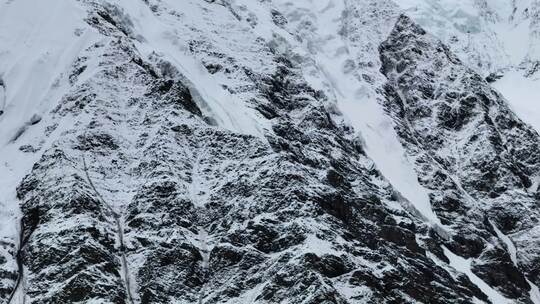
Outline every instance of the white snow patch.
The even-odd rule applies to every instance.
[[[511,303],[513,302],[503,296],[497,291],[490,286],[472,272],[471,266],[472,260],[463,258],[457,255],[452,252],[447,248],[443,246],[444,254],[448,258],[450,262],[450,266],[455,269],[455,270],[464,274],[469,278],[471,282],[475,284],[483,293],[487,295],[490,301],[495,304],[500,304]]]
[[[537,176],[532,178],[532,183],[530,187],[528,189],[529,192],[534,193],[539,190],[540,184],[540,176]]]
[[[199,245],[202,257],[202,265],[203,269],[207,270],[209,266],[210,254],[212,248],[209,248],[208,232],[202,227],[200,227],[198,233],[197,238]]]
[[[490,220],[489,221],[500,240],[504,242],[510,255],[512,261],[517,268],[519,268],[517,260],[517,250],[514,244],[510,238],[506,235]],[[539,289],[535,284],[528,280],[527,281],[531,288],[530,292],[530,297],[531,301],[535,304],[540,304],[540,293]]]
[[[310,252],[320,256],[327,254],[339,254],[339,251],[336,250],[331,242],[319,238],[315,235],[309,234],[304,242],[302,251],[306,252]]]
[[[501,231],[500,230],[490,219],[489,221],[491,225],[495,231],[499,239],[504,242],[510,255],[511,259],[515,266],[518,266],[517,259],[517,251],[515,246],[511,239]]]
[[[334,285],[341,295],[345,298],[351,303],[362,304],[369,303],[371,296],[372,298],[373,291],[369,287],[365,286],[352,286],[345,282],[335,282]]]
[[[535,284],[528,280],[527,281],[531,287],[530,293],[529,291],[531,301],[535,304],[540,304],[540,291],[539,287],[535,285]]]
[[[540,133],[540,79],[533,79],[525,77],[519,70],[511,70],[505,74],[503,78],[494,83],[493,85],[508,101],[511,107],[518,116],[525,122],[529,124]]]

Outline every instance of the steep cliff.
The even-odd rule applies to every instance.
[[[492,88],[476,67],[470,68],[442,42],[415,23],[393,1],[308,1],[95,0],[34,2],[29,0],[9,0],[0,3],[0,123],[0,303],[540,303],[540,207],[540,135],[511,111],[504,97]]]

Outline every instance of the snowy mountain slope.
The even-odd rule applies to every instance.
[[[507,297],[519,288],[530,289],[524,278],[517,280],[518,272],[508,259],[509,254],[496,248],[505,244],[498,241],[493,244],[480,244],[488,240],[481,230],[500,229],[511,238],[518,248],[523,235],[528,240],[515,265],[536,285],[537,269],[533,256],[528,256],[530,243],[538,240],[537,225],[538,188],[534,185],[539,169],[538,148],[538,134],[524,124],[509,110],[503,98],[478,75],[460,64],[459,60],[443,45],[431,42],[429,35],[404,18],[390,37],[381,47],[381,57],[383,61],[383,73],[389,77],[386,88],[389,98],[387,105],[396,120],[406,146],[410,146],[409,153],[416,154],[416,165],[421,167],[420,178],[431,191],[432,202],[443,222],[452,225],[457,247],[451,249],[465,255],[480,260],[473,262],[473,268],[478,267],[478,276],[503,290]],[[486,272],[485,265],[491,265],[499,275],[504,274],[515,278],[507,281],[494,277],[494,273]],[[491,224],[482,229],[480,224],[488,218],[496,228],[490,228]],[[478,243],[476,250],[471,251],[470,244]],[[504,286],[506,281],[517,286]]]
[[[540,107],[540,96],[536,88],[540,85],[539,78],[537,74],[540,50],[540,2],[532,0],[506,1],[472,1],[408,0],[397,2],[406,13],[411,16],[424,28],[444,41],[465,63],[483,76],[490,76],[492,81],[497,81],[493,84],[508,100],[520,117],[540,132],[540,116],[537,111]]]
[[[499,0],[492,1],[474,0],[458,1],[460,2],[441,0],[408,0],[397,2],[405,12],[419,22],[419,24],[445,42],[463,60],[472,68],[486,76],[490,73],[497,72],[509,68],[521,66],[530,75],[534,73],[538,55],[538,49],[540,41],[537,33],[539,29],[538,1],[532,0],[507,1]]]
[[[0,44],[0,64],[7,107],[0,122],[13,130],[3,132],[1,190],[4,206],[0,301],[7,303],[531,303],[538,303],[538,189],[537,185],[539,136],[512,114],[501,97],[435,39],[400,14],[399,6],[390,1],[163,1],[93,1],[51,2],[56,14],[71,16],[61,22],[43,17],[44,7],[25,0],[3,1],[0,8],[8,17],[2,33],[19,52],[8,52]],[[33,77],[44,79],[31,89],[13,84],[37,82]],[[20,136],[10,137],[17,125],[25,128]],[[21,67],[11,65],[14,55],[21,56]],[[54,60],[37,60],[43,51]],[[58,45],[73,45],[67,55]],[[43,45],[38,48],[20,38]]]
[[[74,3],[67,3],[63,1],[54,1],[39,3],[24,1],[1,1],[0,6],[0,38],[2,45],[0,52],[0,77],[2,81],[0,92],[0,190],[0,206],[1,210],[0,235],[2,242],[2,254],[7,272],[2,272],[1,291],[3,298],[10,294],[16,279],[17,263],[11,260],[21,242],[19,238],[20,229],[18,217],[20,213],[15,193],[15,188],[39,158],[39,153],[24,153],[23,150],[37,152],[39,148],[48,146],[56,134],[51,134],[48,140],[39,134],[47,120],[46,113],[54,107],[62,93],[70,86],[66,70],[76,59],[79,52],[99,38],[93,31],[77,32],[78,28],[85,25],[84,19],[84,11]],[[47,16],[41,13],[48,10]]]
[[[382,233],[396,224],[372,225],[362,229],[327,217],[328,212],[344,222],[369,223],[350,206],[345,205],[334,187],[348,187],[351,182],[362,197],[372,191],[383,191],[379,197],[390,200],[389,191],[374,185],[362,174],[364,163],[369,163],[327,118],[310,91],[289,65],[260,80],[276,89],[256,88],[262,99],[274,98],[275,103],[266,105],[266,113],[275,113],[273,130],[278,135],[269,137],[271,148],[252,137],[244,137],[206,126],[199,110],[178,78],[170,85],[165,75],[175,76],[174,67],[158,61],[154,72],[152,65],[143,70],[130,41],[104,22],[104,18],[91,23],[101,31],[120,39],[92,47],[88,52],[95,54],[102,48],[102,56],[94,56],[102,70],[73,89],[52,113],[59,116],[75,114],[77,121],[43,157],[18,190],[22,202],[28,244],[24,248],[24,263],[29,266],[25,276],[25,295],[31,301],[57,302],[86,300],[116,302],[123,298],[130,302],[161,302],[173,296],[178,301],[193,302],[203,299],[207,302],[249,297],[260,301],[283,302],[295,288],[312,285],[313,293],[294,292],[294,298],[315,302],[322,297],[344,301],[339,289],[320,287],[333,284],[330,278],[366,263],[361,259],[337,253],[350,251],[339,247],[351,246],[329,230],[329,224],[346,233],[351,228],[359,248],[379,239],[393,247]],[[363,210],[369,206],[386,213],[377,202],[344,193],[348,200],[361,200]],[[280,281],[284,274],[299,285],[285,294]],[[347,182],[343,181],[341,172],[327,171],[328,165],[349,171]],[[385,259],[407,249],[395,248],[392,253],[372,252]],[[372,272],[368,264],[355,271],[357,277]],[[437,276],[447,284],[456,284],[442,271]],[[203,248],[212,248],[206,267]],[[381,221],[386,217],[374,212],[371,221]],[[44,246],[55,249],[52,256],[43,254]],[[77,240],[84,239],[75,252],[70,252]],[[260,291],[253,296],[243,295],[253,288]],[[234,292],[230,287],[237,285],[246,289]],[[223,278],[233,279],[234,284],[223,284]],[[114,288],[118,293],[102,293],[107,288]],[[410,267],[426,267],[410,261]],[[304,142],[304,150],[298,150],[299,141]],[[60,262],[55,259],[56,255],[65,256]],[[229,273],[244,270],[231,278]],[[302,127],[311,131],[303,136]],[[292,128],[298,133],[283,132]],[[77,271],[83,265],[87,265],[84,271]],[[187,149],[184,155],[178,147]],[[237,179],[249,175],[252,179]],[[233,224],[242,226],[231,230]]]
[[[368,48],[362,38],[353,41],[352,43],[347,41],[349,39],[352,39],[344,35],[343,36],[336,38],[340,40],[337,42],[333,40],[329,39],[321,40],[325,42],[328,41],[331,47],[335,47],[339,49],[340,41],[342,46],[345,44],[347,47],[342,47],[343,50],[340,52],[331,50],[326,52],[325,55],[332,54],[339,54],[344,57],[348,58],[349,62],[348,61],[348,66],[355,66],[355,61],[354,52],[360,52]],[[359,112],[352,112],[350,108],[343,107],[346,116],[352,117],[354,122],[355,118],[357,122],[356,128],[363,134],[369,134],[369,128],[361,128],[361,124],[368,122],[375,117],[377,112],[369,111],[366,112],[366,108],[363,109],[363,115],[356,114]],[[330,35],[325,35],[324,33],[320,36],[316,36],[315,39],[310,37],[314,31],[310,30],[315,27],[316,28],[313,24],[317,24],[312,20],[324,20],[319,15],[318,18],[310,20],[312,22],[308,22],[300,18],[296,26],[300,27],[301,30],[306,28],[309,30],[307,34],[302,32],[301,36],[304,40],[308,36],[308,46],[318,46],[316,47],[312,48],[316,50],[315,53],[319,52],[318,44],[314,44],[317,42],[317,38],[324,37],[330,37]],[[378,152],[382,155],[376,155],[372,156],[376,161],[377,165],[384,168],[385,165],[389,165],[388,166],[393,169],[400,168],[397,170],[400,175],[408,171],[402,166],[396,165],[396,162],[389,162],[389,153],[383,150],[379,149],[378,148]],[[423,179],[424,183],[430,183],[429,180],[433,180],[433,177],[428,178],[422,178],[422,175],[425,174],[426,169],[425,165],[420,165],[426,161],[421,159],[426,158],[426,155],[422,156],[418,156],[417,153],[409,153],[410,159],[414,159],[417,164],[422,166],[418,170],[422,173],[418,173],[421,175],[421,179]],[[366,140],[366,150],[369,155],[370,148],[382,144],[381,138],[384,138],[384,136],[381,136],[381,131],[386,129],[380,127],[374,128],[378,132],[378,136],[373,139],[376,139],[372,141]],[[359,79],[356,84],[345,84],[344,87],[348,87],[353,88],[361,87],[362,80],[367,78],[372,80],[377,78],[380,82],[380,77],[377,72],[371,71],[373,76],[369,78],[365,76],[363,77],[356,77],[356,79]],[[427,149],[422,145],[418,144],[422,141],[415,142],[417,141],[411,141],[410,137],[418,137],[415,135],[409,136],[409,134],[406,138],[402,138],[402,142],[409,143],[406,145],[415,145],[414,151],[421,151]],[[391,5],[386,5],[388,11],[384,15],[384,16],[388,18],[395,18],[397,14],[395,13],[396,9]],[[392,179],[392,175],[388,171],[382,170],[382,171],[385,176],[391,181],[394,186],[398,186],[398,190],[400,185],[396,183],[396,178]],[[461,188],[462,193],[461,195],[465,196],[461,199],[466,201],[470,199],[470,194],[462,188],[459,181],[452,181],[458,183],[458,187]],[[385,11],[380,7],[384,7],[384,5],[381,5],[381,2],[374,2],[370,5],[378,9],[373,11],[377,12],[381,12]],[[526,280],[522,277],[519,282],[521,282],[523,290],[527,290],[531,288],[526,282]],[[364,51],[363,56],[359,56],[356,58],[361,58],[362,60],[366,60],[366,58],[373,58],[373,53],[370,54]],[[534,169],[537,167],[533,167],[530,171],[532,176],[530,177],[532,181],[536,180],[536,172],[538,172],[538,169]],[[435,71],[435,70],[439,71],[441,65],[442,67],[446,63],[439,63],[438,62],[439,66],[435,65],[429,67],[430,71]],[[531,205],[527,208],[535,208],[536,203],[536,199],[532,197],[532,202],[530,199],[524,198],[526,202],[527,200]],[[329,11],[328,9],[322,10],[323,9],[317,10],[314,9],[313,11],[307,11],[315,17],[317,11],[326,13]],[[342,31],[347,33],[352,32],[363,33],[361,34],[365,36],[366,30],[363,31],[359,29],[355,31],[347,30],[349,31],[343,30]],[[436,204],[437,199],[434,193],[430,193],[431,202]],[[370,20],[367,22],[362,23],[367,25],[372,26],[373,24],[377,24],[375,20]],[[376,41],[379,39],[384,39],[373,36],[368,38],[371,42]],[[530,227],[525,229],[531,229],[530,232],[534,234],[535,228],[534,230],[535,225],[533,223]],[[415,82],[410,80],[407,81],[402,82],[408,86]],[[476,89],[462,87],[463,90],[472,92]],[[334,86],[335,82],[332,81],[332,79],[329,79],[329,87]],[[489,154],[488,151],[482,151],[484,152],[479,154],[483,157],[487,156],[485,153]],[[372,59],[375,64],[371,63],[373,65],[378,66],[378,59]],[[505,245],[499,241],[497,241],[498,245],[504,249]],[[365,11],[365,7],[370,7],[363,2],[363,6],[359,6]],[[434,40],[424,44],[426,45],[433,44],[437,44]],[[298,16],[297,12],[293,11],[289,16]],[[379,29],[385,29],[384,25],[379,25],[375,27]],[[392,104],[396,103],[396,100],[390,100],[387,104]],[[461,148],[466,154],[469,148],[463,147]],[[343,84],[343,80],[347,78],[346,76],[344,77],[338,77]],[[426,128],[432,128],[433,124],[426,124]],[[358,14],[354,16],[357,17],[352,20],[362,20],[362,18],[358,18]],[[432,138],[439,138],[439,137],[443,138],[446,136],[437,135]],[[406,67],[406,63],[400,63],[401,67],[400,68]],[[362,72],[366,73],[370,69],[363,68]],[[324,26],[324,30],[328,30],[328,26],[325,22]],[[375,92],[376,86],[371,96],[378,96]],[[427,186],[430,191],[428,192],[433,192],[432,186]],[[460,73],[469,73],[472,77],[473,72],[469,71]],[[465,84],[458,81],[458,86],[462,86]],[[343,97],[344,96],[340,96],[336,99],[342,101]],[[375,97],[372,97],[372,101],[376,106]],[[338,15],[334,15],[334,21],[341,20],[335,17]],[[529,275],[532,277],[536,276],[535,275],[535,271],[533,269],[533,274]],[[337,65],[345,70],[345,65]],[[423,189],[420,191],[416,191],[417,193],[421,193],[426,191]],[[458,138],[463,138],[463,135],[457,135]],[[454,218],[450,221],[446,222],[449,223],[456,220]],[[352,11],[350,7],[346,10],[349,12]],[[535,239],[538,237],[530,236],[531,239]],[[415,116],[422,112],[418,111],[420,112],[415,112]],[[325,76],[329,74],[328,72],[324,72]],[[401,131],[401,135],[403,136],[405,132]],[[392,137],[391,132],[386,133]],[[400,124],[400,119],[395,118]],[[377,161],[377,157],[381,157],[379,161]],[[499,176],[504,176],[505,174],[504,172]],[[457,243],[459,243],[466,240],[459,241],[458,239]],[[311,16],[308,14],[304,13],[305,16]],[[418,209],[418,198],[416,201]],[[305,24],[309,24],[309,27],[306,27]],[[517,273],[516,270],[511,270],[515,273]],[[336,8],[329,5],[327,7]],[[463,161],[458,161],[459,165]],[[467,174],[469,173],[462,172],[462,174]],[[380,16],[374,15],[378,17],[380,21]],[[358,49],[355,49],[355,46],[358,46]],[[533,140],[531,141],[534,143],[537,141]],[[444,212],[443,210],[439,210],[439,212]],[[474,177],[474,179],[478,179],[478,177]],[[477,225],[476,221],[473,225]],[[446,81],[441,81],[442,84]],[[434,153],[430,151],[429,154]],[[380,152],[383,151],[384,155]],[[321,7],[325,7],[322,4]],[[302,10],[306,10],[303,7]],[[298,31],[298,28],[294,29]],[[381,37],[385,37],[382,34]],[[345,43],[341,42],[343,41],[346,41]],[[481,79],[476,81],[482,81]],[[450,123],[453,120],[449,120]],[[449,175],[449,172],[445,173]],[[410,184],[410,177],[409,179],[408,179]],[[534,284],[532,288],[535,288]],[[455,118],[450,117],[454,120]],[[337,90],[341,92],[342,90]],[[455,193],[451,195],[452,197]],[[487,203],[490,205],[492,203]],[[482,220],[480,218],[480,223]],[[458,233],[456,237],[460,234]],[[369,102],[369,99],[366,101]],[[526,267],[530,267],[530,265]],[[332,62],[331,60],[328,61]],[[531,132],[530,131],[525,132]]]
[[[306,68],[314,70],[310,74],[312,83],[331,96],[344,113],[347,120],[360,134],[366,146],[366,151],[392,185],[414,205],[420,215],[435,224],[440,223],[432,210],[426,192],[417,182],[417,177],[405,156],[404,151],[393,129],[391,121],[385,114],[377,99],[376,89],[369,77],[381,76],[378,72],[368,68],[369,65],[378,66],[380,61],[374,56],[377,46],[373,41],[381,40],[390,33],[391,26],[397,19],[395,4],[388,2],[381,5],[376,2],[366,1],[354,3],[335,1],[297,1],[293,2],[282,1],[281,9],[289,21],[288,28],[291,33],[296,33],[297,37],[302,40],[307,53],[314,62],[308,62]],[[356,27],[358,23],[363,20],[371,27],[379,28],[380,32],[372,33],[373,37],[359,37],[354,33],[367,33]],[[358,48],[364,48],[369,50],[362,60],[371,62],[357,63]],[[362,8],[371,6],[376,7],[375,16],[364,15]],[[359,72],[358,68],[361,63],[366,67]],[[342,16],[343,12],[347,12],[347,16]]]

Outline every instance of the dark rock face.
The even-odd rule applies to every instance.
[[[490,87],[486,81],[465,66],[443,45],[432,38],[403,15],[398,22],[392,34],[380,47],[382,71],[389,79],[385,87],[387,98],[386,107],[392,114],[402,141],[410,154],[415,159],[420,182],[431,191],[431,202],[441,221],[456,233],[448,247],[461,256],[473,258],[475,262],[473,269],[476,274],[510,299],[527,302],[530,287],[525,277],[537,283],[538,278],[533,274],[538,260],[534,243],[538,240],[537,226],[539,221],[538,190],[530,187],[540,167],[540,150],[538,134],[519,120],[509,109],[502,97]],[[517,260],[512,263],[508,241],[517,248]],[[510,241],[504,240],[504,234],[510,235]],[[529,241],[523,242],[526,234]]]
[[[39,170],[43,171],[60,165],[64,174],[52,175],[45,179],[33,180],[31,176],[19,187],[19,197],[24,200],[23,211],[24,240],[22,250],[23,261],[28,270],[25,277],[27,281],[27,295],[32,298],[39,298],[40,303],[76,302],[99,298],[118,303],[125,303],[125,293],[119,271],[120,263],[115,246],[115,232],[112,223],[112,214],[105,209],[84,176],[84,169],[77,170],[62,151],[56,150],[42,157]],[[56,292],[48,293],[54,287]],[[56,228],[51,231],[51,226]]]
[[[539,194],[531,190],[532,180],[540,165],[539,136],[518,120],[506,107],[503,100],[478,76],[464,67],[448,50],[403,16],[379,50],[386,82],[385,105],[409,154],[414,156],[420,181],[430,191],[432,204],[444,227],[429,225],[403,206],[402,198],[375,167],[349,126],[339,123],[325,93],[314,88],[306,79],[298,59],[284,54],[254,31],[258,21],[224,1],[185,2],[187,9],[199,9],[205,18],[192,25],[184,14],[160,1],[143,1],[154,17],[182,26],[166,35],[190,41],[188,50],[234,99],[244,101],[267,126],[257,135],[222,126],[202,100],[203,93],[179,63],[156,51],[144,57],[138,46],[146,40],[136,36],[135,24],[121,8],[96,1],[82,1],[88,11],[87,24],[104,39],[85,50],[68,75],[72,86],[50,115],[59,133],[17,189],[23,215],[20,247],[9,248],[10,258],[19,257],[26,270],[18,273],[25,285],[17,288],[29,303],[471,303],[491,300],[470,278],[452,268],[443,248],[472,261],[472,269],[478,277],[516,303],[529,303],[527,279],[538,283],[537,208]],[[0,300],[7,299],[14,289],[18,271],[1,270],[0,295]],[[271,9],[269,19],[276,27],[285,28],[288,20],[277,10]],[[507,234],[517,249],[517,263],[505,240]],[[91,76],[82,77],[91,66],[98,66]],[[228,39],[226,30],[244,39]]]

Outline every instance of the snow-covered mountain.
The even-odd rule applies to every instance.
[[[462,1],[444,0],[408,0],[397,2],[406,13],[412,17],[424,28],[435,35],[451,48],[454,53],[470,67],[480,74],[487,77],[490,82],[509,100],[514,110],[528,123],[540,131],[540,72],[540,5],[540,1],[532,0],[466,0]]]
[[[482,74],[499,73],[509,68],[520,67],[525,70],[524,73],[530,75],[534,74],[538,68],[540,40],[539,32],[540,28],[540,21],[539,2],[534,0],[466,0],[462,1],[442,0],[407,0],[398,2],[401,7],[423,27],[431,32],[452,48],[469,66]]]
[[[540,304],[540,122],[536,104],[540,7],[537,1],[361,0],[47,0],[0,0],[0,303],[519,303]]]

